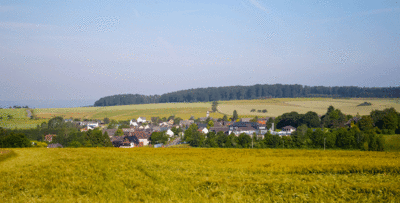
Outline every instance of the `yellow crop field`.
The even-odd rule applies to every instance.
[[[196,117],[206,117],[206,112],[211,110],[211,103],[163,103],[161,104],[150,104],[128,105],[121,106],[101,107],[91,107],[69,108],[35,109],[35,114],[39,117],[46,118],[50,118],[54,116],[62,116],[66,118],[71,118],[69,117],[84,119],[82,118],[95,119],[102,119],[106,117],[117,120],[126,120],[136,118],[140,116],[148,118],[159,116],[160,118],[164,117],[168,117],[174,115],[183,119],[188,119],[192,115]],[[217,113],[211,113],[210,116],[212,117],[219,118],[223,116],[223,114]]]
[[[247,116],[245,115],[274,117],[294,111],[304,114],[309,111],[313,111],[320,115],[322,115],[326,113],[328,107],[331,105],[340,110],[345,114],[354,115],[358,113],[361,115],[369,115],[372,110],[381,110],[393,107],[398,111],[400,111],[400,103],[398,99],[364,99],[360,98],[348,99],[316,98],[279,98],[277,99],[253,100],[242,100],[222,101],[218,108],[219,112],[231,115],[234,110],[237,110],[239,116]],[[372,106],[356,106],[365,102],[370,102]],[[268,113],[258,113],[257,110],[262,110],[267,109]],[[250,112],[253,108],[257,112]]]
[[[400,152],[381,152],[301,150],[267,149],[213,149],[191,148],[135,148],[131,149],[105,148],[50,149],[44,148],[29,148],[25,149],[13,149],[16,156],[0,161],[0,199],[4,202],[168,202],[400,202]]]

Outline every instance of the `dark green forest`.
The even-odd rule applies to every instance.
[[[264,85],[259,84],[251,86],[238,86],[218,87],[200,88],[177,91],[168,93],[161,95],[150,95],[150,96],[135,94],[124,94],[104,97],[98,100],[94,104],[94,106],[110,106],[136,104],[158,103],[179,102],[204,102],[224,100],[241,100],[267,98],[285,98],[308,97],[322,97],[345,98],[351,97],[354,98],[368,98],[372,97],[377,98],[396,98],[400,97],[400,87],[386,87],[374,88],[350,86],[338,86],[334,87],[316,86],[288,85],[278,84],[270,85],[266,84]]]

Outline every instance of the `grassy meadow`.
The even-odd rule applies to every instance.
[[[400,152],[380,152],[301,150],[264,149],[260,150],[242,149],[162,148],[135,148],[131,149],[109,148],[70,148],[58,149],[37,148],[13,149],[17,156],[0,161],[0,198],[5,202],[152,202],[346,202],[400,202]]]
[[[398,99],[365,99],[361,98],[343,99],[321,98],[272,98],[274,99],[254,100],[243,100],[221,101],[218,107],[219,112],[231,115],[234,110],[237,110],[239,116],[259,116],[276,117],[280,115],[294,111],[304,114],[309,111],[313,111],[320,115],[324,115],[331,104],[336,109],[340,109],[344,114],[355,115],[358,113],[361,115],[369,115],[372,110],[381,110],[393,107],[398,111],[400,111],[400,103]],[[365,102],[370,102],[372,106],[356,106]],[[268,113],[258,113],[257,110],[262,110],[267,109]],[[253,108],[257,112],[250,112]]]
[[[0,109],[0,117],[2,117],[2,119],[0,119],[0,127],[8,128],[12,129],[16,128],[23,129],[34,128],[38,125],[39,125],[43,122],[47,122],[48,120],[49,119],[45,119],[33,120],[27,117],[27,113],[26,109]],[[12,115],[12,119],[8,119],[7,117],[8,115]]]

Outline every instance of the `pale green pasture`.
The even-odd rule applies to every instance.
[[[48,122],[48,119],[44,119],[34,120],[26,118],[27,119],[20,119],[4,120],[0,120],[0,127],[12,129],[16,128],[21,129],[25,129],[34,128],[38,125],[41,125],[41,123],[46,122]]]
[[[376,109],[381,110],[392,107],[399,111],[400,111],[400,103],[395,99],[342,99],[320,98],[281,98],[277,99],[255,100],[246,100],[224,101],[218,106],[219,112],[232,115],[233,110],[237,110],[239,116],[247,116],[245,115],[274,117],[294,111],[304,114],[309,111],[313,111],[320,115],[322,115],[326,113],[328,107],[331,105],[340,110],[345,114],[355,115],[358,113],[361,115],[369,115],[371,111]],[[260,110],[267,109],[268,113],[249,112],[253,109]],[[364,102],[369,102],[373,104],[370,106],[356,106]]]
[[[26,109],[0,109],[0,117],[7,118],[8,114],[9,115],[13,116],[13,118],[27,118],[27,114]],[[1,119],[0,121],[1,123]]]

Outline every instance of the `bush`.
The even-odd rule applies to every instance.
[[[362,103],[356,106],[369,106],[373,105],[369,102],[365,102],[363,103]]]

